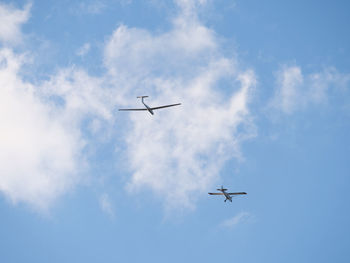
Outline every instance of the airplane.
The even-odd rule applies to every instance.
[[[136,98],[141,98],[143,105],[144,103],[145,108],[141,108],[125,109],[119,109],[119,111],[146,111],[146,110],[152,114],[153,116],[154,114],[154,112],[152,111],[159,109],[169,107],[180,105],[182,104],[180,103],[167,105],[155,107],[150,107],[144,102],[144,98],[146,98],[149,96],[139,96]]]
[[[228,190],[222,187],[224,186],[221,186],[221,189],[216,189],[219,191],[221,191],[221,193],[207,193],[210,195],[223,195],[227,198],[223,201],[226,202],[228,199],[231,203],[232,202],[232,198],[231,195],[244,195],[248,194],[245,192],[241,192],[229,193],[225,192]]]

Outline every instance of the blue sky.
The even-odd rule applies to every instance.
[[[350,243],[349,185],[350,157],[350,38],[348,33],[350,5],[345,1],[247,1],[177,0],[173,1],[95,0],[94,1],[0,1],[0,152],[0,262],[133,262],[140,261],[167,262],[192,261],[211,262],[219,260],[255,262],[348,262],[350,258],[347,249]],[[150,95],[148,102],[153,105],[182,102],[182,106],[156,112],[154,116],[142,113],[120,113],[117,108],[140,106],[137,95]],[[222,198],[211,197],[206,194],[222,185],[233,191],[246,191],[249,195],[235,198],[232,203],[224,203]]]

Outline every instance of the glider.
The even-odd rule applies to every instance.
[[[216,190],[221,191],[221,193],[207,193],[210,195],[223,195],[227,198],[223,201],[226,202],[228,199],[231,203],[232,201],[232,197],[230,196],[234,195],[232,196],[239,195],[244,195],[248,194],[245,192],[241,192],[229,193],[225,192],[228,190],[226,189],[224,189],[222,185],[221,188]]]
[[[141,108],[119,109],[119,111],[147,111],[154,115],[154,112],[152,111],[159,109],[170,107],[181,105],[181,103],[165,105],[156,107],[150,107],[144,102],[144,98],[146,98],[149,96],[139,96],[136,98],[141,98],[143,105],[144,103],[145,108]]]

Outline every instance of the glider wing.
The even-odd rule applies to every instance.
[[[152,110],[154,110],[164,108],[175,106],[181,105],[181,103],[176,103],[178,104],[173,104],[161,106],[149,108]]]
[[[145,111],[148,109],[144,108],[137,108],[133,109],[119,109],[119,111]]]

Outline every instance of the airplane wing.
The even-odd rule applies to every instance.
[[[207,194],[214,195],[225,195],[222,193],[209,193]]]
[[[248,193],[245,192],[238,192],[234,193],[226,193],[229,195],[244,195]]]
[[[137,108],[133,109],[117,109],[120,111],[144,111],[148,109],[145,108]]]
[[[154,110],[164,108],[175,106],[181,105],[181,103],[176,103],[178,104],[173,104],[161,106],[149,108],[152,110]]]

